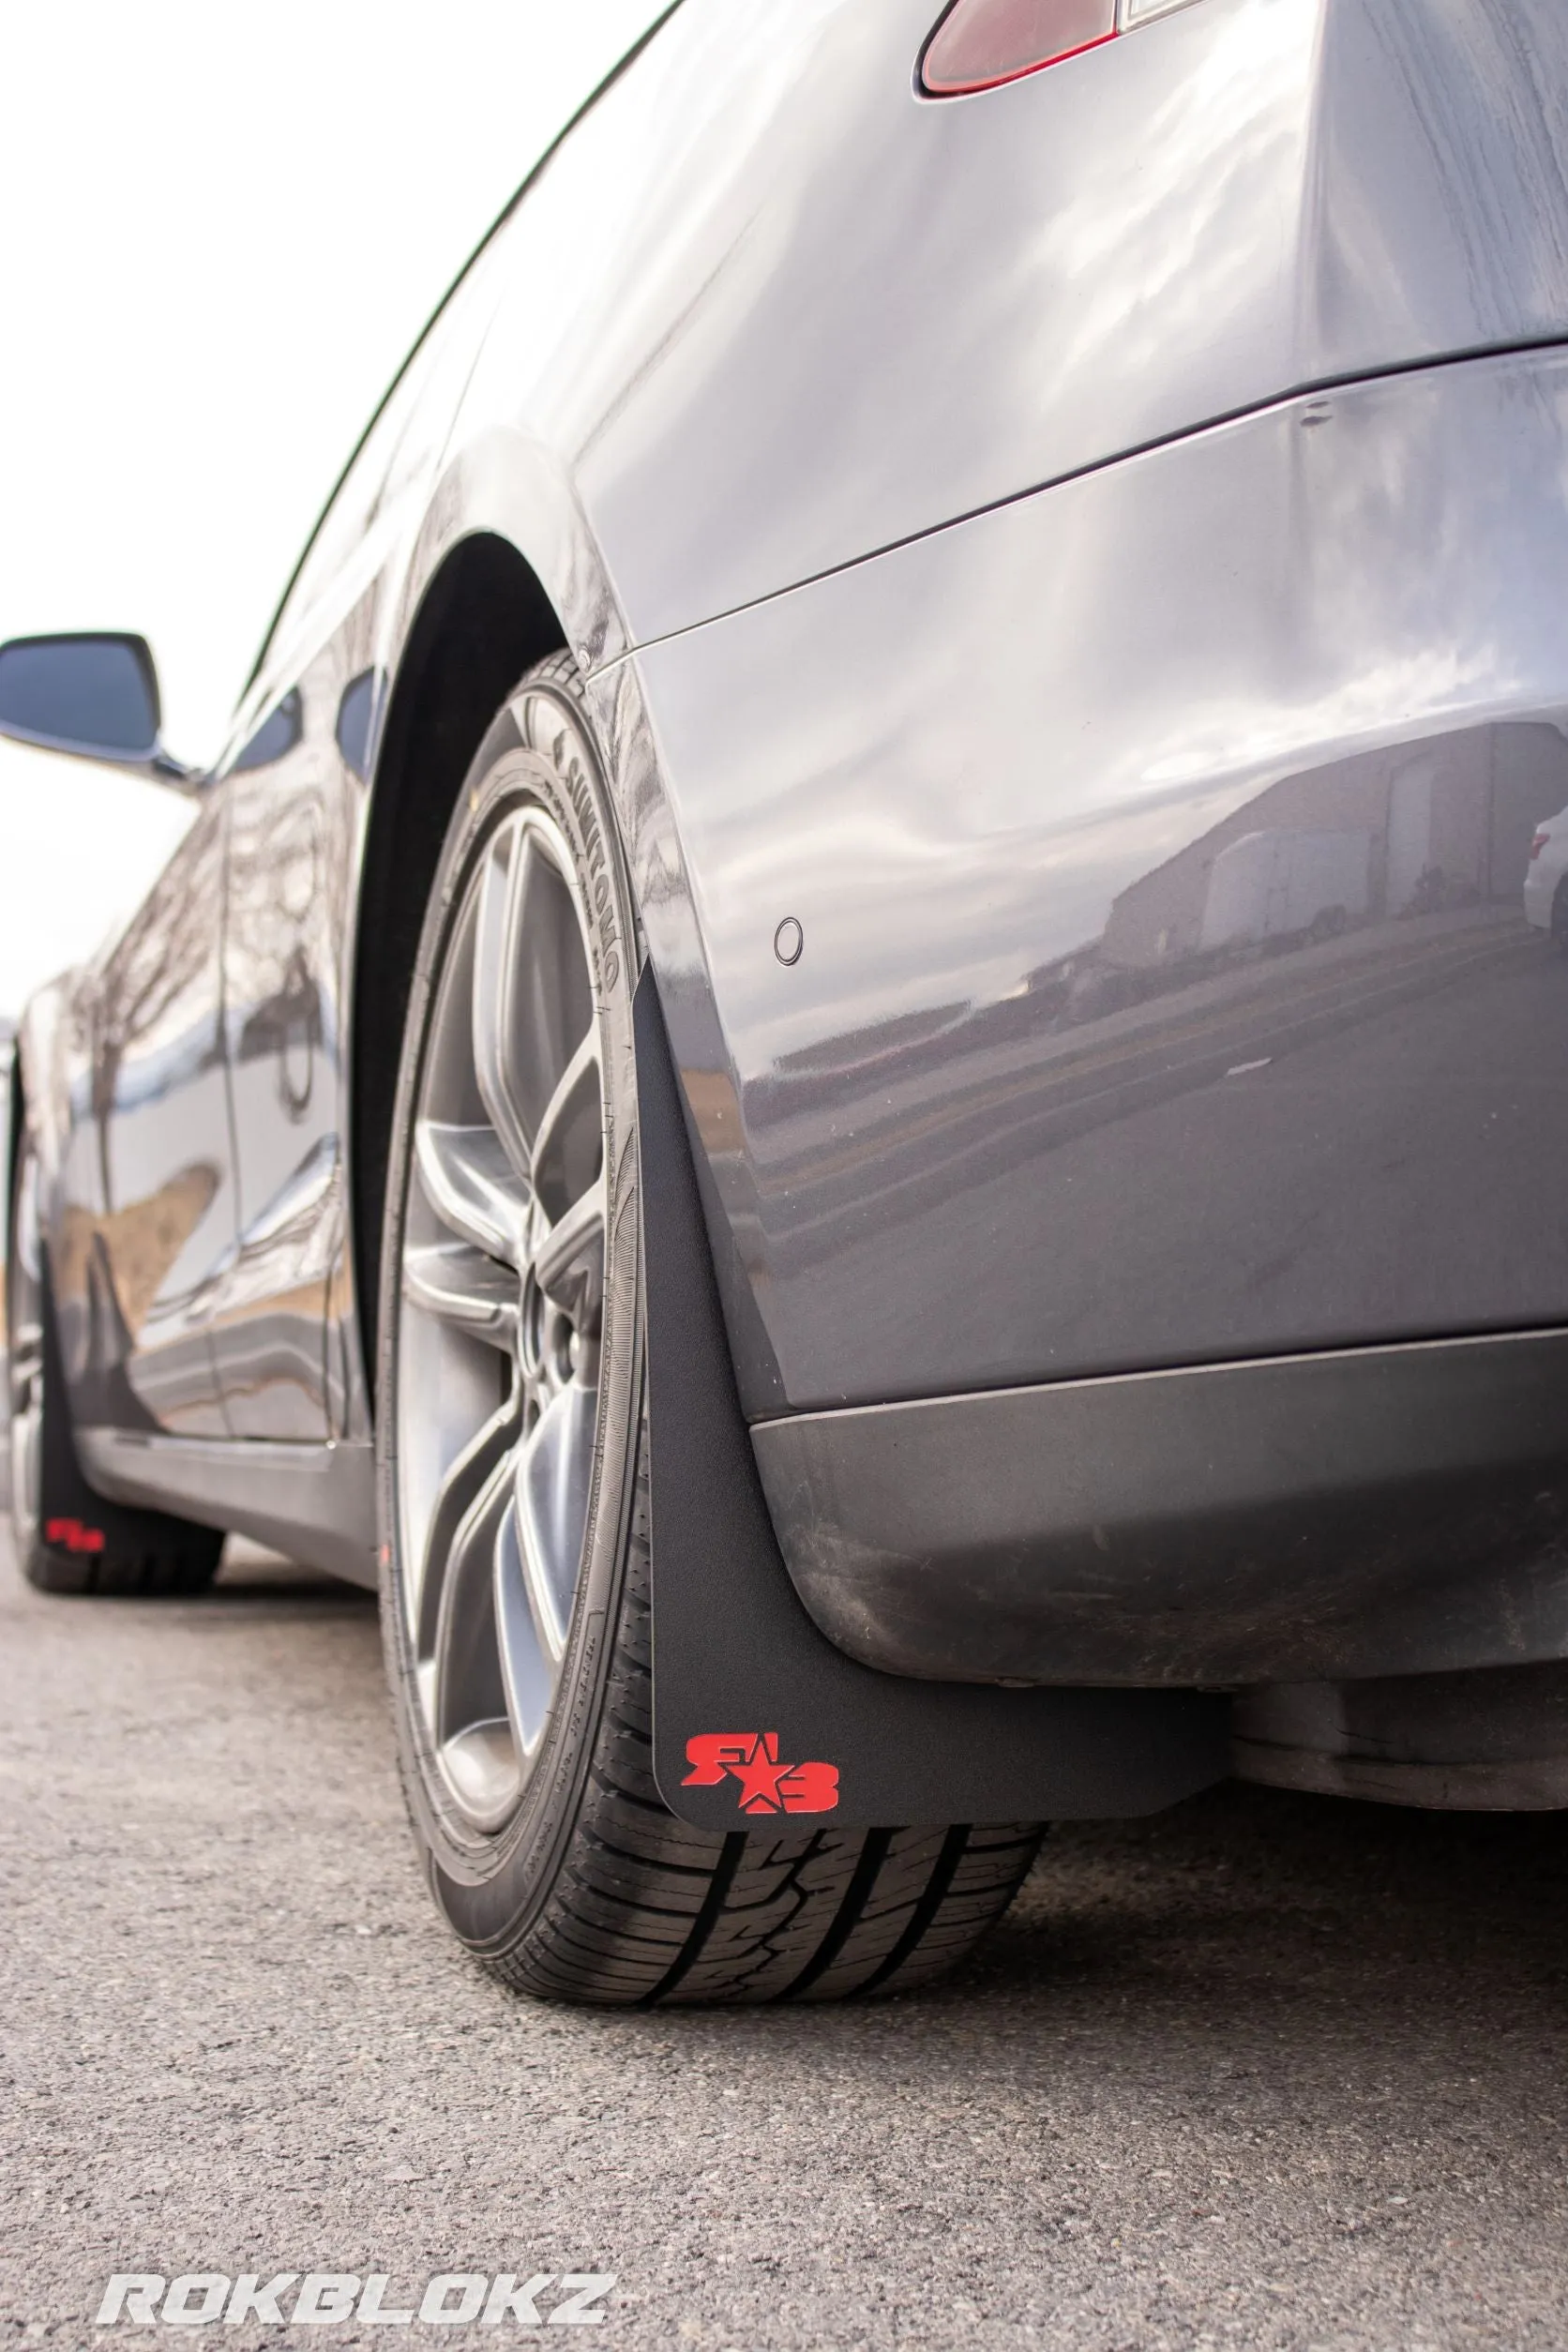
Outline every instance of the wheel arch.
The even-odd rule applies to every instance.
[[[508,689],[531,664],[567,645],[561,619],[534,567],[510,538],[477,529],[450,547],[424,589],[397,667],[378,753],[358,885],[352,976],[348,1139],[350,1239],[360,1349],[369,1395],[373,1398],[379,1257],[390,1134],[404,1013],[430,885],[463,776]]]

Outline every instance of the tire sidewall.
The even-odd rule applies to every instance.
[[[575,1825],[596,1740],[620,1606],[641,1408],[642,1351],[633,1002],[636,928],[611,799],[570,665],[558,658],[522,681],[490,728],[463,784],[432,885],[408,1002],[393,1119],[382,1252],[377,1373],[377,1482],[383,1630],[405,1792],[438,1901],[462,1940],[490,1954],[518,1942],[550,1894]],[[494,1836],[476,1832],[457,1809],[436,1762],[415,1686],[415,1657],[403,1604],[397,1456],[400,1269],[415,1122],[430,1018],[454,927],[480,852],[505,817],[526,804],[541,807],[562,833],[576,868],[570,880],[587,943],[600,1041],[606,1126],[606,1271],[598,1429],[583,1558],[555,1699],[517,1813]]]

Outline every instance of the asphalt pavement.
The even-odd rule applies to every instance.
[[[754,2352],[834,2346],[1262,2347],[1544,2347],[1568,2343],[1564,2073],[1568,2059],[1568,1823],[1557,1817],[1439,1817],[1228,1787],[1142,1825],[1079,1825],[1055,1834],[1012,1918],[964,1976],[936,1994],[859,2008],[617,2014],[550,2009],[510,1996],[450,1945],[417,1878],[395,1779],[373,1607],[351,1591],[246,1554],[204,1599],[170,1605],[43,1599],[0,1575],[0,2344],[168,2341],[130,2323],[93,2325],[110,2275],[387,2274],[386,2304],[415,2307],[433,2273],[612,2277],[596,2343]],[[388,2342],[354,2318],[324,2328],[216,2325],[224,2344]],[[417,2322],[390,2342],[467,2339]]]

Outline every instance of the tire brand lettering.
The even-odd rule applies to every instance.
[[[607,870],[607,853],[589,780],[580,760],[570,748],[570,739],[564,731],[552,742],[551,756],[579,822],[590,882],[590,893],[600,933],[601,969],[605,988],[614,988],[620,976],[618,939]]]
[[[681,1786],[718,1787],[728,1776],[736,1780],[738,1810],[748,1816],[828,1812],[838,1803],[838,1768],[819,1759],[794,1764],[779,1760],[777,1734],[774,1732],[742,1734],[701,1734],[687,1740],[686,1755],[689,1769]]]

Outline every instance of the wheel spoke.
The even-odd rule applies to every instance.
[[[12,1334],[9,1353],[10,1384],[13,1397],[25,1402],[28,1398],[32,1383],[42,1374],[42,1332],[39,1324],[30,1321],[19,1325]]]
[[[405,1251],[402,1288],[409,1303],[503,1350],[515,1349],[520,1308],[518,1277],[511,1270],[464,1243],[434,1244]]]
[[[30,1139],[24,1145],[18,1189],[14,1239],[17,1269],[32,1297],[28,1303],[34,1304],[42,1277],[38,1200],[38,1166]]]
[[[578,1330],[596,1338],[602,1323],[605,1217],[605,1188],[602,1175],[564,1214],[539,1244],[534,1268],[540,1289],[569,1315]]]
[[[520,819],[500,831],[487,856],[480,897],[474,970],[473,1026],[475,1075],[485,1108],[518,1170],[531,1166],[533,1137],[581,1036],[592,1027],[592,1003],[576,912],[565,879],[535,841],[533,830]]]
[[[461,1126],[421,1118],[415,1132],[415,1163],[423,1191],[432,1209],[448,1229],[490,1256],[519,1269],[526,1262],[531,1199],[528,1186],[514,1169],[495,1131],[488,1126]]]
[[[597,1398],[594,1389],[572,1382],[553,1398],[520,1450],[516,1473],[516,1501],[520,1561],[528,1602],[541,1645],[553,1664],[563,1655],[580,1564],[592,1481]]]
[[[533,853],[520,824],[515,820],[499,833],[487,852],[480,887],[474,958],[472,1028],[475,1072],[483,1105],[514,1170],[526,1171],[531,1156],[529,1128],[517,1083],[512,978],[517,967],[520,930]]]
[[[500,1670],[492,1599],[492,1561],[496,1533],[511,1506],[511,1464],[504,1457],[478,1491],[457,1529],[443,1576],[435,1632],[431,1703],[433,1737],[456,1774],[467,1803],[510,1805],[520,1784],[520,1759],[513,1748],[508,1771],[505,1751],[511,1745],[505,1689]]]
[[[547,1108],[581,1040],[596,1027],[592,990],[577,912],[565,876],[530,831],[527,859],[519,879],[515,960],[511,974],[511,1029],[525,1123],[531,1140],[537,1137]]]
[[[503,1677],[513,1734],[524,1757],[531,1755],[543,1729],[557,1680],[559,1656],[547,1648],[539,1631],[520,1541],[518,1514],[514,1496],[498,1530],[493,1554],[493,1606]]]
[[[599,1171],[602,1155],[601,1078],[597,1030],[592,1025],[572,1055],[540,1117],[534,1139],[531,1168],[533,1188],[546,1214],[554,1219],[593,1184]]]
[[[439,1487],[421,1547],[411,1599],[410,1620],[417,1656],[429,1659],[435,1646],[444,1576],[449,1564],[458,1533],[477,1497],[493,1477],[507,1475],[506,1458],[521,1426],[518,1403],[514,1396],[480,1426],[448,1469]]]
[[[442,1762],[470,1817],[481,1828],[500,1828],[514,1808],[521,1787],[521,1771],[514,1731],[508,1717],[502,1715],[466,1727],[441,1744]]]

